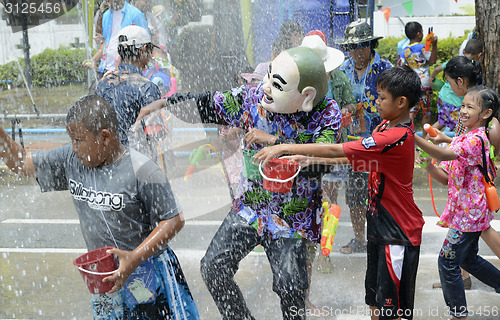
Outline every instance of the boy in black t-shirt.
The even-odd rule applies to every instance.
[[[366,294],[365,299],[372,312],[372,319],[386,319],[413,318],[415,284],[424,219],[413,199],[412,183],[414,162],[414,128],[410,116],[410,110],[419,100],[421,92],[419,76],[408,66],[390,68],[381,73],[377,80],[377,108],[383,121],[375,130],[370,137],[342,144],[283,144],[262,149],[255,157],[256,161],[265,161],[283,154],[295,154],[304,155],[288,157],[304,166],[314,163],[339,164],[338,158],[347,157],[344,162],[349,161],[355,171],[370,171],[369,198],[367,212],[367,233],[368,237],[367,254],[367,269],[365,283]]]

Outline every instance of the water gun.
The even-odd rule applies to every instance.
[[[429,27],[427,37],[426,35],[425,44],[425,51],[430,51],[431,43],[432,40],[434,36],[433,27]]]
[[[428,133],[430,137],[436,137],[438,133],[437,132],[430,124],[426,123],[425,125],[424,123],[423,129]],[[420,151],[423,158],[429,157],[429,154],[428,154],[422,150]],[[418,164],[420,167],[425,168],[427,164],[427,161],[423,162],[425,163],[419,164]]]
[[[323,207],[325,208],[325,212],[323,220],[323,227],[321,241],[321,251],[323,256],[327,256],[331,253],[333,246],[334,239],[336,234],[339,221],[339,217],[341,212],[341,208],[336,204],[332,204],[328,210],[326,210],[328,206],[328,202],[324,202]]]
[[[500,209],[500,201],[492,178],[490,173],[488,173],[488,178],[489,178],[487,182],[483,174],[482,181],[485,185],[485,192],[488,203],[490,210],[491,210],[495,212]]]
[[[204,158],[205,152],[205,145],[203,145],[199,147],[194,149],[191,153],[189,159],[190,163],[186,171],[184,178],[186,182],[191,176],[194,172],[195,169],[198,165],[200,161]]]
[[[426,123],[423,127],[425,131],[429,134],[430,137],[435,137],[439,134],[438,133],[430,124]]]

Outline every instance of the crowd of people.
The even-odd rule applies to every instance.
[[[25,151],[0,128],[0,156],[12,171],[36,177],[42,192],[71,189],[78,185],[84,189],[118,196],[119,203],[107,203],[72,193],[88,251],[109,246],[119,262],[118,270],[103,281],[115,283],[110,292],[92,295],[94,319],[199,319],[199,313],[180,264],[167,243],[183,228],[182,210],[158,161],[157,144],[164,140],[168,128],[163,118],[154,118],[155,111],[169,112],[188,123],[214,123],[225,127],[225,136],[237,135],[235,163],[249,153],[253,162],[267,164],[278,156],[302,166],[289,192],[268,190],[261,176],[233,173],[230,178],[236,184],[231,209],[211,241],[201,263],[200,273],[223,319],[254,319],[234,278],[241,260],[260,245],[267,254],[273,277],[272,289],[279,297],[283,319],[303,319],[306,313],[297,310],[315,310],[308,297],[312,267],[321,237],[323,202],[336,203],[343,182],[355,237],[340,249],[343,254],[366,253],[365,299],[374,319],[413,318],[415,287],[424,219],[414,200],[412,186],[414,163],[422,163],[434,179],[448,186],[448,201],[437,225],[449,229],[439,254],[438,267],[444,299],[453,319],[468,319],[464,283],[471,282],[468,272],[500,293],[500,270],[477,254],[480,236],[500,258],[500,236],[490,225],[494,213],[485,194],[486,185],[496,174],[493,159],[500,151],[499,99],[495,91],[483,85],[481,68],[482,42],[470,38],[461,56],[454,57],[431,73],[429,67],[437,62],[437,36],[430,39],[431,47],[423,45],[423,27],[416,20],[406,24],[405,31],[408,41],[401,48],[397,67],[376,52],[380,39],[366,22],[355,21],[346,26],[343,39],[335,41],[343,51],[329,47],[326,35],[318,29],[305,33],[301,25],[291,20],[284,22],[270,53],[272,60],[260,62],[252,73],[242,72],[239,87],[228,90],[180,93],[180,78],[166,49],[176,41],[172,26],[183,17],[198,18],[201,10],[195,0],[171,1],[171,6],[153,6],[147,1],[104,0],[97,8],[96,54],[82,65],[100,73],[94,89],[70,108],[65,123],[72,145],[33,153]],[[140,266],[156,279],[151,301],[133,303],[129,296],[132,289],[127,280]],[[438,95],[436,122],[432,124],[432,88],[439,71],[444,71],[445,82]],[[422,111],[422,125],[430,124],[439,131],[437,137],[417,136],[414,122],[417,112]],[[438,130],[446,127],[456,132],[453,140]],[[450,144],[446,149],[436,145],[442,141]],[[416,154],[415,143],[426,153]],[[169,29],[159,26],[169,20]]]

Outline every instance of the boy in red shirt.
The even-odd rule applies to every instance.
[[[293,154],[304,155],[288,157],[304,166],[314,163],[339,164],[338,158],[346,157],[355,171],[369,171],[369,199],[367,211],[367,268],[365,282],[365,301],[370,306],[372,319],[386,319],[413,318],[415,285],[424,220],[421,212],[414,202],[412,186],[415,147],[414,138],[414,126],[410,118],[410,109],[419,101],[421,92],[419,77],[409,66],[390,68],[381,73],[377,80],[378,98],[376,102],[378,110],[383,121],[375,130],[370,137],[342,144],[304,144],[300,145],[286,144],[264,148],[256,154],[255,159],[260,162],[285,154]]]

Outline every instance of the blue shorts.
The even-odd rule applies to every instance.
[[[195,304],[178,260],[173,251],[168,246],[165,251],[153,260],[155,271],[157,296],[155,301],[151,303],[132,305],[127,305],[125,288],[111,294],[106,293],[102,294],[92,294],[92,300],[94,319],[102,320],[135,319],[199,319],[199,315]]]

